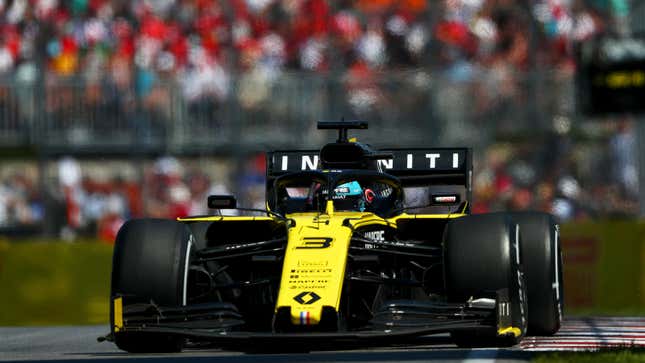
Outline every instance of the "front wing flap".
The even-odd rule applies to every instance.
[[[178,335],[187,338],[194,343],[205,342],[224,347],[235,347],[249,349],[254,347],[269,346],[277,347],[286,344],[290,346],[313,347],[322,349],[337,346],[337,344],[351,344],[368,345],[372,344],[385,345],[408,343],[410,339],[433,334],[445,333],[458,330],[471,330],[488,326],[478,320],[462,320],[464,321],[446,322],[422,328],[406,328],[366,330],[346,332],[317,332],[295,333],[279,333],[236,331],[216,331],[207,329],[180,327],[171,327],[160,325],[139,326],[126,328],[121,332],[144,332],[168,335]]]
[[[121,316],[114,316],[114,322],[121,325],[113,326],[113,331],[118,333],[141,332],[184,336],[193,342],[207,342],[224,346],[236,346],[240,344],[250,343],[269,346],[286,342],[291,345],[298,344],[320,346],[322,342],[331,344],[344,342],[364,344],[370,342],[378,344],[393,344],[405,342],[411,338],[460,330],[496,329],[499,335],[515,334],[505,310],[507,295],[505,291],[501,290],[497,292],[497,299],[484,299],[472,300],[464,304],[455,304],[409,301],[393,301],[386,304],[374,314],[374,318],[366,328],[352,331],[324,332],[309,331],[287,332],[269,332],[245,331],[243,318],[232,304],[222,303],[191,305],[183,307],[161,307],[154,304],[139,304],[125,307]]]

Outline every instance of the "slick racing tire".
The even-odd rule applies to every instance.
[[[462,347],[497,346],[508,346],[517,344],[526,333],[528,308],[525,283],[521,262],[521,251],[518,228],[507,215],[500,214],[485,214],[463,217],[450,221],[444,231],[443,251],[444,255],[444,280],[448,300],[452,302],[463,303],[471,298],[488,297],[495,297],[497,293],[503,291],[507,294],[510,305],[510,321],[512,327],[519,329],[519,335],[513,334],[498,336],[497,327],[493,326],[476,329],[453,331],[451,335],[456,343]]]
[[[117,296],[122,298],[124,311],[128,304],[145,303],[152,303],[162,306],[186,306],[187,294],[187,275],[193,242],[193,238],[187,226],[175,221],[155,219],[140,219],[126,222],[118,232],[113,255],[111,294],[111,303]],[[175,336],[132,331],[115,331],[114,303],[111,304],[111,325],[115,344],[121,349],[130,352],[178,352],[182,350],[183,339]]]
[[[559,237],[559,228],[554,219],[550,214],[538,212],[515,212],[510,214],[513,221],[519,225],[520,229],[522,254],[525,258],[523,262],[526,282],[528,287],[527,294],[530,302],[528,316],[528,335],[553,335],[560,329],[563,309],[563,292],[561,251]]]

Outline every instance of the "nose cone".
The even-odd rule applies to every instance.
[[[289,230],[287,247],[276,308],[276,323],[282,319],[280,324],[284,325],[287,320],[291,326],[318,326],[327,320],[326,316],[336,316],[339,307],[345,272],[348,251],[352,230],[343,224],[345,217],[337,217],[323,214],[315,216],[308,215],[294,216],[296,222],[295,226]]]

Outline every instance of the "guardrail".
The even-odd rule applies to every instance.
[[[533,132],[550,128],[554,115],[572,112],[571,77],[560,77],[551,72],[527,74],[523,73],[475,72],[467,76],[454,72],[440,73],[425,69],[371,74],[343,74],[321,75],[310,73],[286,72],[271,78],[262,77],[252,73],[235,76],[218,92],[202,92],[196,96],[186,89],[186,85],[168,81],[155,81],[143,90],[133,84],[117,85],[110,78],[90,83],[81,79],[47,79],[43,84],[0,81],[0,146],[33,146],[74,151],[88,149],[106,148],[127,150],[136,145],[138,150],[171,151],[243,148],[263,149],[266,144],[275,147],[301,147],[319,143],[327,136],[315,131],[315,121],[323,119],[358,118],[370,121],[371,129],[361,134],[364,140],[381,144],[385,135],[389,144],[398,145],[422,144],[445,145],[452,144],[485,145],[499,133]]]

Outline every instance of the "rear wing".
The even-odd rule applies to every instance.
[[[393,159],[378,160],[378,164],[382,171],[399,178],[406,189],[412,188],[427,187],[431,194],[442,193],[458,193],[461,201],[472,202],[472,149],[468,148],[406,148],[404,149],[383,149],[379,151],[393,154]],[[275,178],[288,173],[309,170],[320,170],[319,150],[287,150],[267,152],[267,191],[271,188]],[[470,205],[466,205],[466,211],[470,210]]]

